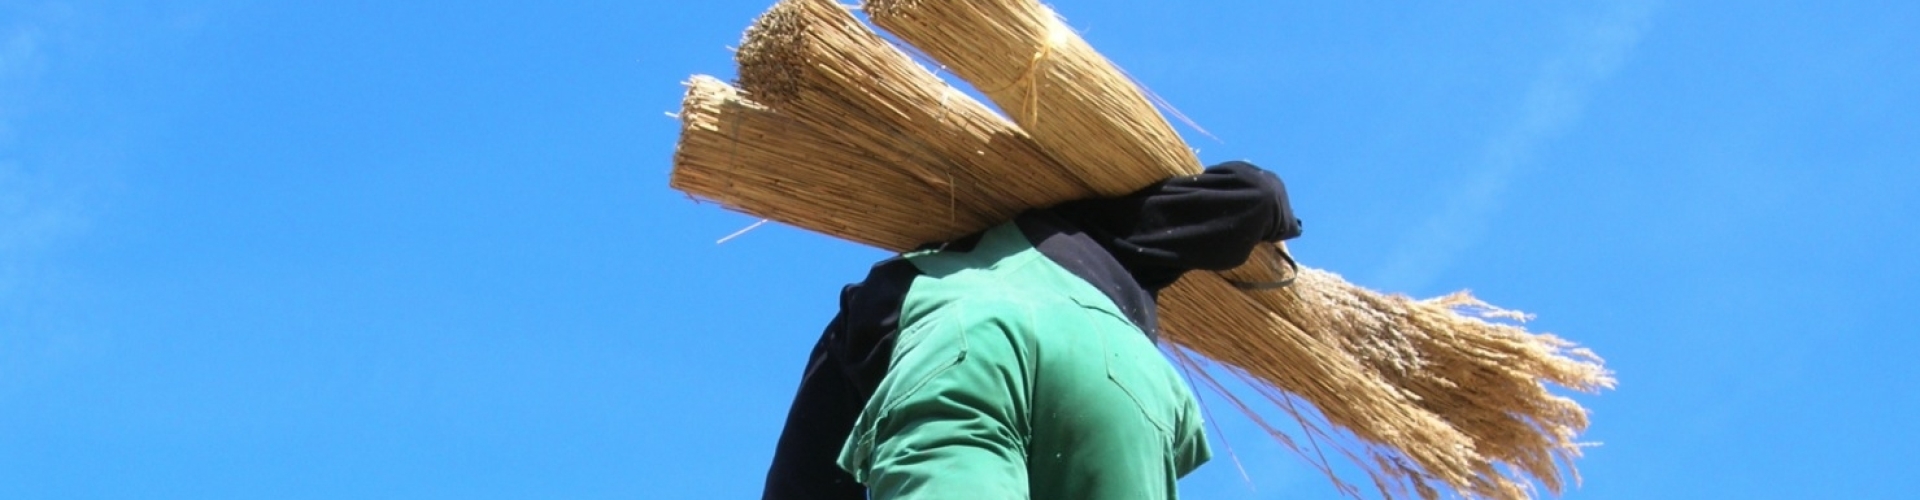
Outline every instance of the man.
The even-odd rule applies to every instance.
[[[1175,481],[1211,458],[1194,397],[1169,362],[1156,350],[1156,293],[1190,270],[1226,270],[1242,264],[1256,245],[1298,237],[1301,231],[1280,178],[1245,162],[1228,162],[1197,175],[1169,179],[1120,198],[1075,201],[1022,214],[1013,221],[961,239],[930,246],[877,264],[866,280],[843,289],[840,311],[815,347],[769,470],[764,499],[934,499],[1175,499]]]

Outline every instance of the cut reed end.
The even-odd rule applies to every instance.
[[[739,73],[738,82],[741,87],[752,91],[757,99],[770,103],[777,103],[791,98],[798,93],[801,79],[801,70],[793,65],[795,61],[805,61],[808,25],[803,11],[813,0],[782,0],[756,18],[744,33],[735,57]]]
[[[697,74],[691,76],[682,84],[687,89],[683,97],[681,113],[678,114],[682,122],[682,133],[688,132],[687,127],[709,127],[715,119],[715,114],[709,111],[720,105],[731,103],[738,103],[757,108],[764,107],[743,98],[741,90],[712,75]]]
[[[669,176],[669,187],[684,192],[689,192],[692,174],[687,167],[692,162],[688,155],[694,154],[693,145],[689,142],[702,134],[718,132],[722,120],[717,111],[730,102],[737,102],[751,106],[755,104],[740,98],[738,89],[714,77],[707,75],[694,75],[682,84],[688,88],[683,97],[681,110],[677,115],[681,122],[680,134],[676,143],[672,169]]]
[[[922,0],[868,0],[861,5],[863,10],[873,17],[896,17],[909,10],[917,8]]]

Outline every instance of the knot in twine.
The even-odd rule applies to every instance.
[[[1069,42],[1071,32],[1055,17],[1050,17],[1046,27],[1046,34],[1029,60],[1025,68],[1017,78],[1006,85],[992,89],[983,89],[983,93],[994,94],[1025,85],[1028,89],[1024,98],[1023,112],[1028,117],[1024,125],[1030,128],[1038,123],[1038,106],[1039,80],[1038,75],[1042,63],[1048,61],[1055,47]]]

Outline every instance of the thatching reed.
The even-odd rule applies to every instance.
[[[1192,151],[1133,83],[1068,27],[1048,8],[1034,1],[867,0],[864,9],[875,24],[921,50],[982,92],[1054,157],[1098,180],[1104,195],[1121,195],[1170,176],[1197,174],[1203,167]]]
[[[692,78],[681,113],[683,128],[672,185],[695,196],[721,202],[729,208],[900,252],[932,239],[917,239],[918,235],[954,232],[965,226],[937,217],[918,219],[898,215],[904,213],[940,211],[936,197],[906,196],[860,184],[864,180],[908,189],[914,177],[900,173],[934,166],[889,164],[857,146],[880,138],[862,140],[808,124],[743,97],[739,91],[709,77]],[[1251,370],[1259,380],[1289,390],[1322,407],[1331,420],[1369,439],[1397,449],[1442,450],[1466,445],[1465,440],[1432,415],[1414,410],[1397,389],[1370,374],[1358,360],[1342,352],[1340,343],[1297,329],[1216,275],[1198,274],[1181,281],[1162,295],[1162,316],[1167,340],[1230,365]],[[980,215],[969,213],[957,220],[981,220]]]
[[[924,166],[916,175],[946,181],[951,213],[974,212],[995,221],[1006,220],[1022,209],[1044,206],[1096,194],[1072,171],[1039,150],[1019,129],[918,64],[833,1],[781,1],[757,19],[747,31],[736,54],[740,87],[760,102],[859,143],[862,148],[913,167]],[[886,184],[874,184],[873,189],[887,189]]]
[[[845,133],[815,128],[743,97],[739,91],[711,77],[693,77],[680,115],[684,126],[672,183],[679,189],[747,213],[897,251],[914,247],[928,235],[960,231],[964,226],[941,217],[914,219],[897,214],[941,210],[933,198],[896,195],[913,185],[911,176],[896,173],[927,165],[894,165],[850,144]],[[1281,388],[1315,405],[1333,422],[1389,449],[1424,453],[1466,445],[1464,437],[1433,415],[1410,404],[1402,389],[1371,373],[1361,362],[1385,356],[1353,356],[1355,342],[1338,328],[1312,332],[1296,327],[1223,279],[1208,273],[1195,273],[1163,294],[1162,326],[1167,340],[1248,373],[1259,383]],[[1298,287],[1303,290],[1331,290],[1353,294],[1358,288],[1321,279],[1322,271],[1306,270]],[[894,190],[877,190],[863,182],[890,178]],[[1425,461],[1449,460],[1444,453]],[[979,220],[975,214],[961,220]]]
[[[1062,21],[1050,8],[1031,0],[952,1],[932,0],[867,0],[863,8],[873,23],[917,48],[966,81],[995,103],[1050,156],[1071,167],[1102,196],[1119,196],[1172,176],[1197,174],[1202,170],[1202,163],[1137,85]],[[1269,264],[1278,261],[1275,248],[1260,247],[1235,279],[1264,284],[1284,278],[1286,273]]]
[[[1248,294],[1295,327],[1323,336],[1407,393],[1419,407],[1440,416],[1471,441],[1463,448],[1447,442],[1412,443],[1418,446],[1465,450],[1468,466],[1401,446],[1426,473],[1459,490],[1504,497],[1518,488],[1492,467],[1495,462],[1509,464],[1557,493],[1563,486],[1556,462],[1564,464],[1580,452],[1572,437],[1586,425],[1584,410],[1569,400],[1553,396],[1539,383],[1542,379],[1580,390],[1594,390],[1611,383],[1590,353],[1575,351],[1560,356],[1567,344],[1550,336],[1529,336],[1526,331],[1457,314],[1447,306],[1478,304],[1462,294],[1451,303],[1417,303],[1351,286],[1330,273],[1308,272],[1294,289]],[[1154,173],[1193,155],[1127,76],[1083,41],[1052,10],[1035,0],[869,0],[865,7],[874,23],[902,38],[981,89],[1042,145],[1069,165],[1111,171],[1116,164]],[[1322,407],[1329,419],[1372,441],[1398,445],[1394,435],[1371,435],[1371,429],[1339,414],[1343,409]],[[1239,281],[1269,281],[1275,276],[1265,267],[1247,266],[1225,275]],[[1283,374],[1275,372],[1261,378],[1276,383]],[[1229,363],[1253,371],[1246,363]]]
[[[951,31],[949,43],[993,47],[1035,47],[1033,39],[1011,42],[1004,37],[1043,33],[1050,49],[1034,53],[1085,64],[1043,66],[1052,72],[1022,76],[1062,91],[1015,94],[1053,135],[1043,137],[1002,118],[912,61],[831,0],[784,0],[755,22],[738,52],[742,86],[758,104],[714,79],[697,77],[689,85],[673,179],[673,187],[747,213],[891,250],[949,239],[1004,220],[1021,210],[1087,196],[1125,192],[1159,179],[1199,170],[1190,153],[1128,81],[1036,3],[999,0],[968,2],[872,2],[875,22],[947,23],[952,13],[915,17],[906,9],[944,6],[991,17],[921,28]],[[1304,269],[1293,288],[1253,292],[1236,289],[1227,280],[1268,281],[1277,274],[1257,255],[1252,265],[1224,274],[1194,273],[1162,294],[1162,326],[1169,341],[1226,365],[1246,377],[1286,411],[1300,413],[1277,389],[1309,403],[1329,421],[1371,444],[1346,454],[1367,469],[1386,496],[1406,486],[1425,498],[1444,490],[1471,497],[1526,498],[1530,479],[1558,493],[1579,449],[1572,440],[1586,425],[1585,409],[1546,390],[1545,382],[1588,391],[1612,384],[1596,358],[1556,338],[1461,313],[1484,305],[1462,296],[1424,302],[1369,291],[1322,271]],[[947,61],[950,69],[971,79],[997,74]],[[987,85],[978,85],[1020,121],[1019,112]],[[1090,159],[1093,154],[1130,148],[1123,159]],[[999,62],[980,48],[974,63]],[[936,58],[953,51],[920,46]],[[1272,431],[1251,407],[1233,400]],[[1114,84],[1132,93],[1115,98]]]
[[[774,110],[745,98],[737,89],[713,77],[695,76],[690,80],[679,118],[683,122],[669,186],[698,198],[716,201],[731,209],[792,224],[874,246],[899,250],[927,242],[948,239],[996,222],[995,213],[978,210],[938,210],[949,196],[950,182],[939,166],[921,158],[878,153],[858,145],[874,142],[875,135],[853,133]],[[900,224],[901,214],[923,214],[911,224]],[[838,193],[866,194],[870,196],[842,196]]]
[[[1191,273],[1160,295],[1163,334],[1169,342],[1246,373],[1254,383],[1280,388],[1312,404],[1330,422],[1352,431],[1356,436],[1398,452],[1446,482],[1468,483],[1477,457],[1460,450],[1472,450],[1473,442],[1438,416],[1418,406],[1407,392],[1375,374],[1334,334],[1307,331],[1291,323],[1214,273]],[[1406,476],[1389,471],[1379,471],[1394,477]]]
[[[1416,456],[1411,464],[1396,459],[1397,451],[1368,450],[1377,472],[1429,494],[1435,489],[1450,489],[1475,498],[1528,498],[1526,479],[1534,480],[1554,494],[1563,491],[1569,479],[1578,479],[1572,461],[1582,453],[1576,438],[1588,425],[1587,413],[1576,401],[1549,392],[1546,382],[1587,393],[1612,387],[1613,380],[1596,355],[1550,334],[1532,334],[1516,324],[1525,315],[1497,309],[1463,292],[1425,301],[1375,292],[1346,282],[1336,274],[1303,267],[1294,287],[1247,296],[1291,325],[1335,346],[1367,367],[1369,372],[1406,394],[1413,405],[1440,418],[1472,445],[1457,452],[1470,458],[1465,477],[1449,477]],[[1259,381],[1271,380],[1265,366],[1229,363]],[[1312,397],[1306,397],[1334,423],[1352,428]]]

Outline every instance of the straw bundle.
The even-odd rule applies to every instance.
[[[1611,383],[1590,352],[1568,351],[1565,341],[1456,314],[1449,307],[1483,305],[1462,294],[1445,303],[1421,304],[1351,286],[1330,273],[1308,272],[1294,290],[1249,295],[1293,326],[1320,335],[1405,392],[1409,402],[1444,420],[1468,439],[1465,447],[1452,442],[1395,442],[1412,436],[1391,434],[1341,416],[1343,409],[1320,405],[1329,419],[1367,438],[1404,451],[1429,475],[1464,492],[1509,497],[1520,487],[1494,470],[1494,462],[1510,464],[1557,493],[1563,485],[1555,461],[1565,463],[1580,452],[1572,437],[1586,425],[1584,410],[1569,400],[1553,396],[1539,383],[1542,379],[1580,390],[1594,390]],[[1126,76],[1079,38],[1048,8],[1033,0],[870,0],[865,8],[875,23],[908,41],[979,87],[1048,150],[1070,165],[1115,165],[1106,162],[1158,157],[1192,157],[1187,148]],[[1272,279],[1267,269],[1250,265],[1226,274],[1243,282]],[[1282,369],[1260,378],[1289,389]],[[1418,448],[1457,450],[1451,457],[1424,456]],[[1113,152],[1129,153],[1126,143],[1150,150],[1114,159]],[[1148,173],[1167,164],[1126,164]],[[1120,148],[1087,148],[1086,144],[1109,145],[1103,139],[1117,139]],[[1067,92],[1037,95],[1057,87]],[[1229,363],[1254,372],[1257,366]],[[1290,357],[1268,357],[1267,364]]]
[[[868,0],[863,6],[873,23],[903,39],[972,84],[996,104],[1048,154],[1073,168],[1102,195],[1119,196],[1172,176],[1197,174],[1203,169],[1200,161],[1139,87],[1074,32],[1049,8],[1033,0],[954,1],[940,0]],[[1249,260],[1257,264],[1244,267],[1236,279],[1246,282],[1273,282],[1286,276],[1268,263],[1277,261],[1276,249],[1262,246]]]
[[[1116,79],[1112,65],[1045,7],[1035,2],[995,1],[869,0],[864,7],[874,23],[923,51],[984,93],[1055,157],[1102,180],[1103,194],[1118,196],[1171,176],[1198,173],[1203,166],[1137,87],[1124,78]]]
[[[963,234],[995,221],[979,211],[952,212],[950,216],[924,217],[911,224],[899,224],[900,214],[927,212],[930,200],[948,199],[946,176],[928,173],[925,161],[885,155],[855,145],[872,136],[853,134],[776,111],[744,98],[738,90],[712,77],[696,76],[690,80],[679,118],[683,123],[669,186],[699,198],[718,201],[731,209],[785,222],[882,248],[902,249]],[[832,193],[877,193],[882,185],[889,196],[837,196]]]
[[[1051,205],[1095,194],[1069,170],[1041,151],[1025,134],[982,104],[957,91],[853,17],[846,8],[829,1],[782,1],[758,18],[746,33],[737,54],[741,87],[762,103],[850,139],[862,141],[861,148],[900,160],[904,169],[925,165],[914,174],[928,179],[944,179],[952,217],[970,211],[997,223],[1027,208]]]
[[[1433,413],[1421,409],[1404,390],[1375,375],[1343,345],[1342,339],[1296,326],[1213,273],[1192,273],[1161,294],[1162,331],[1169,342],[1241,371],[1257,384],[1279,388],[1313,404],[1332,423],[1353,431],[1357,436],[1396,451],[1448,482],[1467,483],[1476,458],[1458,451],[1473,448],[1471,440]]]
[[[1572,400],[1551,394],[1542,381],[1589,393],[1612,386],[1612,380],[1593,353],[1551,335],[1533,334],[1515,325],[1489,320],[1525,320],[1524,315],[1495,308],[1463,292],[1426,301],[1378,293],[1346,283],[1333,273],[1304,268],[1295,287],[1279,293],[1251,294],[1256,301],[1285,318],[1286,323],[1326,336],[1389,383],[1408,392],[1419,407],[1445,419],[1448,425],[1470,438],[1477,458],[1467,490],[1485,497],[1512,498],[1523,485],[1511,481],[1493,467],[1497,463],[1506,465],[1557,493],[1566,485],[1557,467],[1567,465],[1581,453],[1575,438],[1589,424],[1585,410]]]
[[[1036,3],[999,0],[972,2],[870,2],[876,24],[935,19],[948,24],[919,30],[951,32],[946,43],[987,48],[947,49],[901,34],[938,58],[975,53],[973,66],[1006,61],[985,56],[990,47],[1044,47],[1038,59],[1082,62],[1028,67],[1026,93],[980,85],[1004,109],[1020,109],[995,93],[1011,93],[1033,111],[1021,125],[1052,130],[1047,137],[1001,118],[922,68],[830,0],[785,0],[757,20],[740,48],[741,84],[762,106],[712,79],[695,77],[684,105],[682,138],[675,155],[674,188],[756,215],[893,250],[944,240],[997,223],[1024,209],[1092,195],[1126,192],[1169,175],[1197,172],[1197,161],[1128,81]],[[1322,271],[1303,269],[1294,288],[1264,292],[1243,292],[1223,280],[1266,281],[1276,273],[1262,265],[1220,274],[1194,273],[1162,294],[1163,328],[1169,341],[1234,368],[1264,390],[1277,388],[1309,402],[1329,421],[1376,445],[1351,458],[1368,468],[1385,495],[1390,484],[1409,485],[1425,498],[1444,488],[1470,497],[1525,498],[1527,477],[1558,493],[1563,484],[1557,467],[1580,453],[1572,440],[1586,425],[1584,409],[1545,390],[1543,381],[1585,391],[1612,383],[1593,356],[1558,339],[1460,314],[1462,308],[1499,312],[1464,295],[1426,302],[1374,293]],[[994,73],[944,59],[959,75],[991,79]],[[912,9],[939,5],[960,11],[915,17]],[[1297,414],[1286,397],[1266,392],[1274,402]],[[1007,36],[1045,35],[1009,43]],[[1038,95],[1030,89],[1067,89]]]
[[[883,137],[858,138],[812,125],[742,97],[741,92],[707,76],[692,78],[681,113],[683,129],[672,182],[675,188],[747,213],[897,251],[908,250],[924,240],[914,235],[952,232],[964,227],[937,217],[915,221],[900,214],[939,208],[927,199],[872,189],[861,181],[880,181],[903,166],[880,164],[870,152],[852,144],[870,143]],[[1254,370],[1259,380],[1289,390],[1326,409],[1329,419],[1370,439],[1398,449],[1437,450],[1439,442],[1465,444],[1463,439],[1429,414],[1414,412],[1395,388],[1380,381],[1328,339],[1295,328],[1217,276],[1201,274],[1183,280],[1163,294],[1162,315],[1166,339],[1225,363]],[[1272,336],[1253,343],[1232,331]],[[895,176],[892,181],[904,184],[908,176]]]

